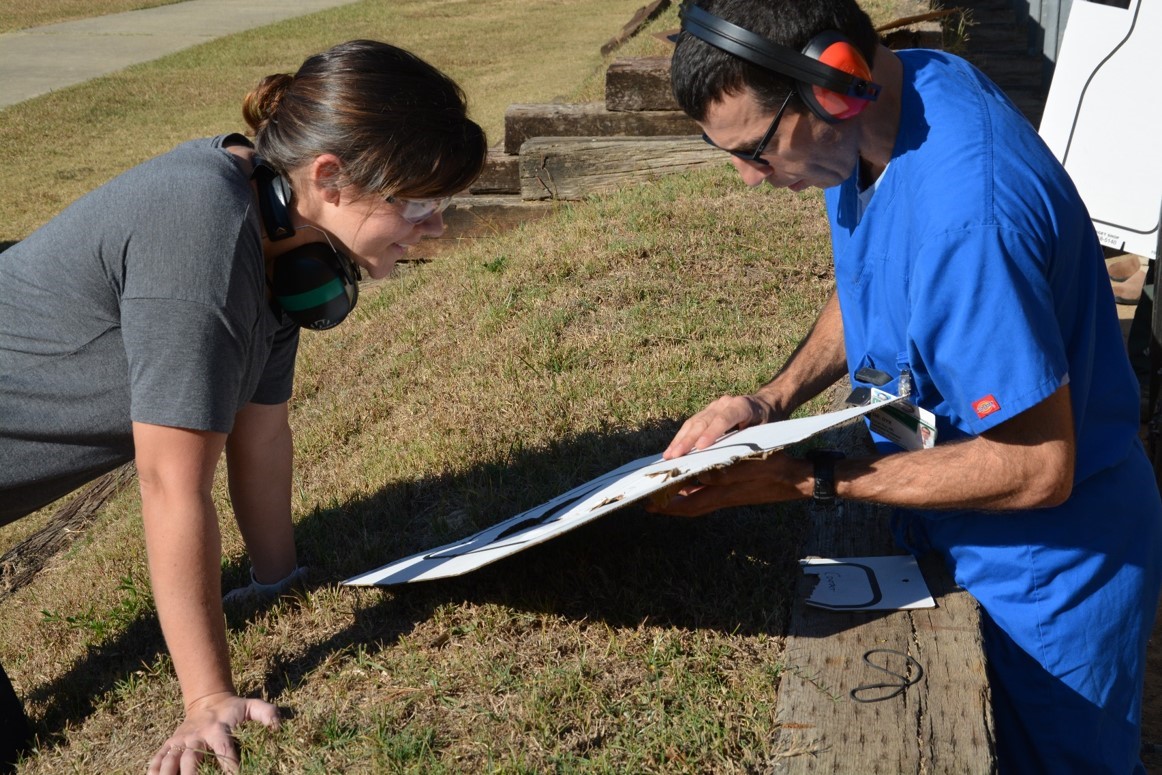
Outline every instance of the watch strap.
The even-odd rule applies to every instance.
[[[818,449],[812,451],[807,455],[813,464],[813,499],[816,503],[825,504],[833,503],[837,498],[834,469],[836,461],[846,457],[841,451],[833,449]]]

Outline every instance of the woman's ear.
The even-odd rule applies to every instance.
[[[323,201],[329,204],[339,204],[342,185],[342,161],[333,154],[321,154],[312,161],[307,169],[308,183],[316,195]]]

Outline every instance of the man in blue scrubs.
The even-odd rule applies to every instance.
[[[874,370],[890,379],[883,388],[896,393],[908,382],[912,402],[935,417],[936,445],[907,451],[879,436],[875,458],[807,461],[780,455],[710,473],[663,508],[668,514],[697,515],[728,506],[832,495],[896,506],[893,528],[906,549],[939,551],[956,580],[980,601],[998,737],[998,759],[1003,772],[1142,772],[1138,743],[1145,654],[1162,580],[1162,503],[1138,435],[1139,388],[1123,346],[1102,253],[1087,213],[1071,181],[1032,127],[994,84],[963,60],[943,52],[885,49],[855,0],[688,0],[672,65],[673,89],[683,109],[703,127],[707,142],[728,151],[746,185],[825,189],[833,245],[837,289],[806,338],[773,380],[749,395],[723,397],[686,422],[665,453],[669,459],[707,445],[728,430],[785,418],[802,403],[843,377]]]

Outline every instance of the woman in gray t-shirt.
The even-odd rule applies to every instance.
[[[242,109],[254,140],[235,134],[187,143],[120,176],[82,198],[0,258],[0,525],[18,519],[124,462],[137,462],[151,580],[161,625],[182,688],[186,718],[150,761],[150,772],[173,772],[212,751],[222,763],[238,761],[230,730],[247,719],[277,725],[277,709],[266,701],[237,697],[231,677],[222,610],[218,522],[210,492],[217,461],[226,452],[232,503],[252,565],[252,584],[234,596],[273,597],[300,580],[291,519],[291,438],[287,408],[300,327],[330,328],[356,304],[360,274],[384,278],[411,245],[443,231],[442,209],[480,173],[487,147],[483,132],[466,114],[464,95],[454,82],[415,56],[387,44],[354,40],[309,58],[296,73],[267,76],[246,98]],[[28,721],[0,669],[0,772],[27,742]]]

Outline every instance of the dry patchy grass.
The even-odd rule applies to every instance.
[[[740,509],[689,522],[651,516],[633,507],[461,579],[388,590],[341,589],[335,582],[390,560],[477,531],[631,459],[658,452],[687,415],[718,395],[760,384],[787,357],[831,289],[829,246],[819,196],[744,190],[727,166],[719,170],[672,178],[560,209],[552,218],[451,251],[366,293],[351,321],[331,332],[304,335],[293,409],[298,464],[294,508],[300,552],[313,571],[309,591],[268,610],[231,612],[230,642],[240,691],[271,698],[288,713],[283,731],[242,730],[247,772],[721,772],[766,770],[794,751],[776,748],[775,693],[784,658],[781,647],[802,525],[797,509]],[[8,216],[0,239],[17,239],[81,192],[185,137],[235,129],[238,98],[261,74],[294,66],[305,54],[351,36],[385,37],[420,51],[462,81],[485,127],[497,138],[504,106],[566,94],[601,61],[596,49],[630,16],[637,2],[527,3],[514,1],[406,0],[392,4],[367,2],[243,35],[7,110],[0,131],[0,210]],[[127,491],[106,507],[89,533],[5,604],[0,653],[35,719],[43,747],[19,772],[136,771],[179,720],[179,694],[149,595],[136,493]],[[246,563],[221,481],[215,494],[222,514],[225,586],[243,583]],[[487,53],[474,43],[476,34],[492,36]],[[501,68],[489,51],[513,58]],[[21,149],[38,147],[34,164]]]
[[[684,416],[717,393],[761,382],[789,352],[831,287],[827,243],[816,195],[745,191],[726,167],[560,208],[556,216],[406,269],[363,299],[352,324],[305,338],[293,412],[298,468],[295,509],[299,545],[313,572],[310,591],[269,611],[232,613],[230,638],[240,690],[269,697],[289,712],[283,732],[248,729],[243,736],[251,772],[545,772],[721,772],[762,770],[778,760],[774,700],[801,523],[797,509],[742,509],[691,522],[651,516],[634,507],[461,579],[384,591],[338,588],[333,583],[386,561],[476,531],[634,458],[659,451]],[[86,538],[7,604],[0,656],[28,699],[46,746],[20,772],[137,769],[176,721],[181,706],[148,592],[135,493],[126,493],[108,508]],[[227,586],[242,582],[246,563],[221,490]]]
[[[10,32],[37,26],[171,4],[182,0],[86,0],[6,0],[0,7],[0,33]]]

